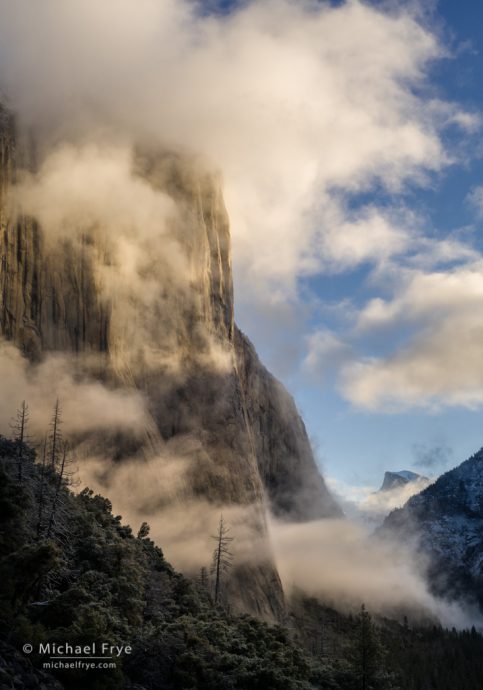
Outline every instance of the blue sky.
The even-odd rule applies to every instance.
[[[315,440],[320,461],[328,474],[349,484],[379,484],[385,469],[394,470],[409,467],[423,473],[439,472],[459,463],[483,445],[483,411],[479,405],[476,409],[453,407],[447,410],[425,412],[420,410],[399,414],[377,414],[355,410],[328,387],[323,391],[302,381],[293,381],[296,399],[303,413],[309,432]],[[434,68],[432,83],[445,97],[463,104],[473,110],[483,111],[483,4],[473,0],[466,0],[456,3],[451,0],[439,0],[434,18],[440,31],[452,40],[454,55]],[[466,201],[470,189],[483,183],[483,158],[477,154],[468,157],[464,164],[451,167],[426,190],[415,189],[410,196],[410,203],[423,210],[435,233],[446,233],[465,226],[472,226],[474,244],[482,250],[483,244],[481,232],[483,228]],[[364,275],[344,276],[339,295],[365,292]],[[419,466],[421,448],[438,451],[442,445],[448,451],[442,456],[446,462],[438,463],[435,467]],[[338,289],[326,284],[330,278],[314,286],[322,300]]]
[[[373,408],[356,404],[341,393],[337,378],[338,362],[331,371],[333,353],[329,352],[323,374],[308,372],[304,362],[307,356],[307,338],[321,330],[343,340],[348,327],[344,322],[344,304],[349,303],[351,309],[362,310],[372,298],[397,299],[397,292],[388,291],[381,280],[374,281],[374,264],[368,261],[338,272],[322,271],[298,279],[298,298],[284,309],[277,304],[274,309],[282,314],[264,324],[264,316],[256,317],[243,302],[238,310],[238,319],[255,343],[264,360],[284,381],[296,398],[323,469],[328,476],[349,485],[380,485],[385,470],[413,469],[424,474],[439,473],[461,462],[483,444],[483,411],[480,397],[473,401],[458,391],[458,379],[429,402],[423,390],[408,402],[400,399],[393,409],[382,401]],[[380,208],[404,207],[417,215],[415,220],[424,236],[436,241],[450,238],[475,251],[472,259],[449,256],[443,265],[426,270],[444,275],[459,267],[479,273],[479,254],[483,251],[481,211],[468,198],[472,191],[483,184],[483,150],[480,126],[469,133],[449,126],[440,137],[456,161],[443,167],[424,181],[410,179],[404,190],[387,192],[376,186],[350,198],[355,210],[370,203]],[[483,112],[483,4],[472,0],[440,0],[431,15],[424,20],[425,26],[448,49],[448,56],[435,61],[427,71],[425,89],[431,96],[453,103],[475,116]],[[392,358],[409,346],[425,327],[424,320],[393,320],[384,332],[367,333],[357,341],[357,357]],[[437,338],[442,322],[436,321],[429,329],[429,334]],[[464,322],[455,325],[454,340],[459,339]],[[446,322],[443,330],[446,335],[452,330]],[[467,334],[467,338],[478,337],[476,330]],[[465,361],[465,349],[463,345],[460,360]],[[467,390],[466,377],[461,388]]]

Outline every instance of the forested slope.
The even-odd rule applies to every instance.
[[[366,611],[348,617],[304,597],[294,602],[286,627],[269,625],[246,615],[233,615],[222,605],[215,605],[209,580],[203,584],[189,580],[174,570],[150,538],[145,524],[136,537],[111,511],[110,501],[85,489],[76,495],[69,487],[74,471],[71,458],[59,453],[52,468],[50,451],[40,458],[26,444],[0,438],[0,688],[37,688],[155,690],[356,690],[362,687],[383,690],[480,690],[483,677],[483,639],[474,631],[459,633],[437,627],[417,629],[391,621],[379,621],[377,626]],[[115,669],[44,669],[43,664],[50,655],[38,655],[39,643],[89,645],[93,642],[132,646],[132,651],[115,658]],[[26,655],[21,651],[26,643],[33,645],[33,653]]]

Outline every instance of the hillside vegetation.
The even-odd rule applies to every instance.
[[[435,628],[417,632],[397,624],[376,628],[366,610],[353,617],[340,616],[338,652],[312,648],[294,614],[290,633],[285,627],[264,624],[247,615],[235,616],[214,603],[210,590],[176,572],[150,538],[148,525],[143,525],[137,536],[113,514],[109,500],[86,489],[76,494],[69,488],[73,473],[68,456],[49,453],[40,460],[26,443],[0,438],[0,682],[0,688],[37,688],[155,690],[355,690],[359,688],[435,690],[480,689],[483,676],[483,640],[476,632],[452,633]],[[47,671],[42,667],[47,657],[37,654],[39,643],[83,645],[96,641],[117,645],[131,645],[132,653],[121,655],[112,669],[75,669]],[[313,622],[321,619],[323,607],[308,599],[304,604]],[[33,645],[33,653],[27,656],[21,651],[25,642]]]

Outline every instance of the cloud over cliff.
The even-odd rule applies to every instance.
[[[350,271],[362,265],[399,270],[410,257],[424,267],[457,256],[463,261],[471,257],[471,248],[460,242],[428,237],[422,222],[398,196],[409,185],[423,185],[458,158],[447,145],[447,129],[470,135],[479,129],[479,116],[447,101],[433,88],[428,77],[434,62],[450,56],[417,3],[396,2],[384,7],[352,0],[334,5],[327,2],[272,0],[242,3],[225,14],[210,14],[204,4],[185,0],[130,0],[68,1],[0,0],[0,86],[26,127],[42,129],[42,140],[55,150],[64,143],[71,147],[98,146],[123,151],[134,143],[192,152],[222,172],[232,230],[238,309],[248,327],[269,318],[273,329],[282,328],[277,317],[283,301],[297,302],[300,280],[317,274]],[[394,397],[412,406],[440,396],[456,404],[480,401],[480,394],[467,394],[465,382],[457,380],[435,387],[426,376],[411,385],[412,370],[425,368],[425,351],[431,355],[435,341],[422,329],[413,342],[385,362],[355,359],[354,366],[344,372],[340,389],[352,401],[369,408],[378,407],[378,387],[392,386]],[[140,185],[127,188],[123,180],[113,180],[122,200],[139,204]],[[438,353],[432,364],[436,378],[452,358],[450,353]],[[472,323],[460,324],[472,342]],[[441,321],[434,339],[439,342],[446,326]],[[287,354],[294,361],[297,347]],[[380,204],[379,192],[389,196]],[[286,356],[277,344],[278,358]],[[395,304],[405,297],[396,293]]]
[[[30,405],[30,432],[38,442],[48,431],[52,412],[57,396],[60,400],[63,413],[63,424],[66,434],[85,434],[104,430],[119,431],[142,435],[148,422],[145,401],[140,393],[132,389],[124,389],[110,387],[93,378],[79,377],[88,359],[58,353],[47,356],[42,363],[32,366],[16,347],[0,338],[0,378],[2,383],[0,393],[0,434],[11,435],[9,420],[15,415],[15,410],[24,399]]]
[[[411,238],[380,209],[366,208],[355,214],[347,210],[342,194],[366,191],[378,185],[397,191],[408,179],[421,181],[427,172],[439,170],[450,161],[440,138],[441,129],[455,121],[470,128],[472,117],[463,118],[457,107],[425,93],[425,73],[431,62],[444,54],[434,35],[407,11],[386,13],[355,0],[334,8],[326,3],[265,0],[245,4],[225,17],[202,14],[198,4],[169,0],[102,0],[96,3],[19,0],[16,4],[3,0],[0,4],[0,85],[27,122],[50,132],[53,141],[96,136],[102,140],[121,138],[154,141],[204,155],[222,170],[234,241],[238,279],[246,289],[271,287],[274,295],[294,294],[297,278],[327,266],[344,267],[400,252]]]

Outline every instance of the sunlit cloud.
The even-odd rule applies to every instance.
[[[424,184],[429,173],[440,171],[453,159],[442,143],[441,133],[449,123],[459,124],[465,132],[476,123],[460,106],[425,95],[425,83],[431,63],[447,53],[432,33],[407,11],[389,14],[355,0],[335,8],[310,2],[292,3],[267,0],[245,4],[226,16],[199,15],[191,2],[135,0],[104,0],[94,5],[76,0],[60,6],[51,0],[39,7],[33,0],[2,1],[0,35],[1,86],[25,122],[50,129],[53,140],[92,137],[152,142],[201,154],[222,170],[233,235],[236,276],[242,294],[268,301],[296,293],[298,278],[335,266],[345,268],[402,252],[411,238],[374,205],[348,212],[343,196],[380,187],[396,194],[408,181]]]
[[[474,407],[483,403],[483,279],[482,263],[478,262],[443,272],[408,272],[392,299],[386,300],[379,298],[370,301],[359,314],[357,328],[359,332],[378,331],[392,333],[409,328],[409,335],[386,356],[358,357],[341,369],[341,389],[344,395],[356,405],[379,411],[396,411],[414,406],[433,409],[449,405]]]

